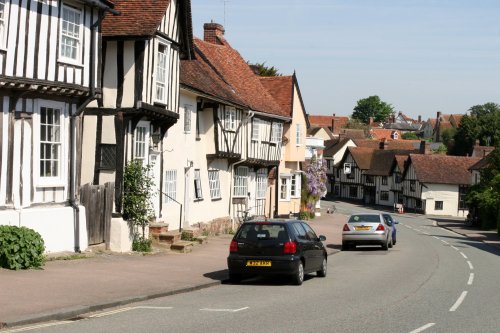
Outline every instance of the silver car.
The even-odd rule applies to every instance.
[[[388,220],[384,218],[382,214],[374,213],[360,213],[351,215],[347,223],[344,225],[342,235],[342,250],[344,251],[356,246],[357,245],[381,245],[383,250],[387,250],[393,246],[392,231],[392,223]]]

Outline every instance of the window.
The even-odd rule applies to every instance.
[[[256,180],[256,198],[259,199],[265,198],[267,189],[267,170],[264,168],[262,168],[257,171]]]
[[[309,225],[305,224],[306,223],[301,223],[301,224],[306,231],[307,237],[308,235],[309,240],[314,240],[318,239],[317,235],[316,234]]]
[[[281,143],[282,137],[282,123],[273,122],[272,124],[271,139],[271,143]]]
[[[190,105],[185,105],[184,108],[184,132],[186,133],[190,133],[191,129],[191,124],[192,106]]]
[[[349,189],[349,197],[353,198],[357,198],[358,194],[358,188],[355,186],[350,186]]]
[[[459,188],[459,203],[458,208],[463,210],[468,208],[465,202],[465,198],[468,191],[468,186],[462,185],[460,185]]]
[[[61,152],[62,148],[61,127],[61,109],[46,107],[40,107],[40,165],[39,176],[42,177],[52,178],[61,177]]]
[[[374,177],[371,175],[366,175],[365,178],[366,183],[374,183]]]
[[[210,170],[208,171],[209,183],[210,191],[210,195],[212,199],[220,199],[221,197],[220,191],[219,170]]]
[[[411,180],[410,183],[410,190],[411,192],[415,192],[416,182],[415,180]]]
[[[302,143],[301,125],[302,124],[296,124],[296,145],[301,145]]]
[[[402,180],[402,176],[400,172],[396,172],[395,175],[395,183],[397,184],[401,183]]]
[[[415,202],[415,208],[420,209],[422,208],[422,200],[418,199],[416,199]]]
[[[104,170],[115,170],[116,168],[116,145],[114,144],[101,144],[100,147],[100,154],[99,169]]]
[[[134,132],[134,159],[143,161],[143,162],[147,160],[147,156],[149,137],[149,128],[148,123],[144,122],[140,122],[137,126]]]
[[[0,0],[0,48],[2,48],[6,46],[4,41],[6,36],[5,35],[5,31],[6,31],[5,27],[6,25],[5,23],[6,19],[5,0]]]
[[[290,177],[280,177],[280,200],[289,200],[289,190],[288,186],[289,186]]]
[[[386,176],[382,176],[382,180],[381,181],[382,185],[387,185],[388,183],[388,177]]]
[[[302,224],[298,223],[293,223],[292,225],[295,232],[295,233],[299,239],[306,240],[307,240],[307,233]]]
[[[258,118],[254,118],[252,125],[252,140],[257,141],[259,141],[260,137],[260,121]]]
[[[340,194],[340,189],[338,185],[335,185],[334,188],[334,195],[337,196]]]
[[[81,11],[75,8],[63,5],[62,10],[61,26],[60,47],[60,54],[61,58],[75,62],[80,62],[80,51],[81,47],[80,43],[81,35],[81,26],[82,22],[81,17]]]
[[[195,169],[194,172],[194,181],[195,193],[195,197],[197,200],[201,200],[203,199],[201,181],[200,171],[199,169]]]
[[[224,126],[225,130],[230,131],[236,131],[236,109],[232,107],[227,107],[225,110],[224,122]]]
[[[239,167],[235,170],[234,175],[233,197],[246,197],[248,194],[248,168],[246,167]]]
[[[296,198],[301,196],[301,174],[299,173],[295,173],[297,174],[292,175],[291,182],[291,196],[292,198]]]
[[[387,191],[381,191],[380,194],[380,200],[383,201],[389,201],[389,192]]]
[[[176,182],[177,174],[176,170],[167,170],[165,173],[165,189],[164,202],[166,203],[173,202],[176,198]]]
[[[156,80],[156,100],[161,103],[166,103],[167,88],[168,66],[168,54],[169,48],[167,44],[163,43],[158,44],[157,56],[156,73],[155,72]]]
[[[435,210],[443,210],[443,201],[435,201]]]

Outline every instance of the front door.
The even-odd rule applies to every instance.
[[[160,180],[161,171],[160,168],[160,156],[159,152],[150,151],[149,158],[149,163],[151,167],[150,174],[151,179],[152,177],[153,183],[153,190],[155,194],[152,199],[154,212],[156,218],[160,218],[160,201],[162,197],[161,193]]]

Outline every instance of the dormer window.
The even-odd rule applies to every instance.
[[[394,131],[392,135],[392,137],[394,140],[398,140],[399,138],[398,132]]]
[[[60,56],[62,60],[77,63],[81,62],[80,58],[82,29],[82,19],[81,10],[65,5],[62,8],[60,41]]]

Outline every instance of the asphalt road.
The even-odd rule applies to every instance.
[[[104,312],[91,314],[80,320],[49,323],[10,330],[5,332],[31,331],[37,332],[320,332],[500,332],[500,266],[499,253],[486,245],[470,241],[458,235],[433,225],[431,220],[406,216],[398,216],[398,241],[394,248],[384,251],[376,247],[359,247],[353,251],[341,252],[329,257],[327,278],[318,278],[311,274],[301,286],[289,285],[286,280],[260,279],[245,280],[241,285],[224,284],[211,288],[154,300]]]

